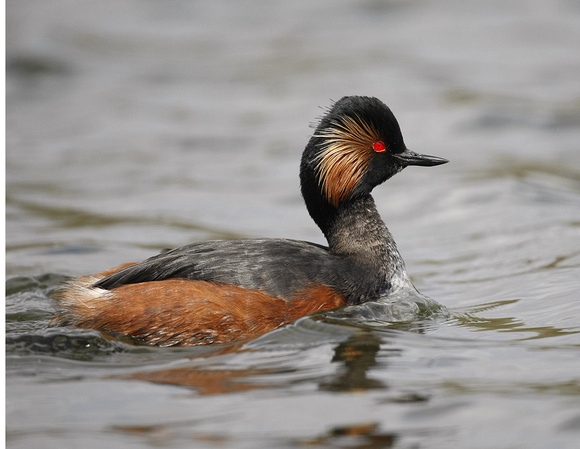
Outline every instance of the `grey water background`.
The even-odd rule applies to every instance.
[[[105,0],[97,2],[54,0],[7,0],[6,407],[7,445],[11,448],[120,447],[271,448],[275,447],[442,448],[578,448],[580,439],[580,7],[578,0],[451,1],[197,1]],[[334,99],[353,94],[378,96],[395,111],[410,149],[450,159],[449,165],[433,168],[409,168],[375,190],[376,203],[397,242],[417,289],[449,308],[449,317],[399,324],[308,318],[241,346],[179,349],[145,348],[103,338],[98,332],[48,328],[54,302],[47,296],[65,279],[148,257],[161,249],[207,239],[241,237],[287,237],[325,243],[304,208],[298,189],[298,162],[312,123]]]

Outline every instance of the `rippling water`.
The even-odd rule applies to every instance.
[[[7,3],[7,240],[6,261],[7,443],[9,447],[194,447],[199,448],[348,447],[575,448],[580,440],[580,57],[580,5],[574,1],[357,1],[119,1],[83,2],[16,0]],[[410,168],[375,190],[376,203],[395,238],[419,291],[448,308],[448,314],[418,312],[409,320],[386,323],[376,305],[310,317],[244,344],[223,347],[164,349],[135,346],[91,331],[47,327],[54,311],[50,294],[64,279],[143,259],[162,249],[211,238],[284,237],[323,242],[298,193],[298,160],[311,131],[308,126],[332,100],[351,94],[376,95],[394,109],[410,149],[451,159],[451,163],[434,169]]]

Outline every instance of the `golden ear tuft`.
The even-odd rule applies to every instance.
[[[332,122],[330,127],[314,135],[324,139],[323,149],[316,158],[317,163],[316,167],[321,188],[329,203],[336,207],[343,201],[349,198],[356,186],[360,183],[373,157],[375,143],[380,141],[380,136],[374,128],[359,117],[343,117],[336,121]]]

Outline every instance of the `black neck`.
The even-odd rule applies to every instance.
[[[337,209],[333,222],[325,233],[331,252],[349,257],[374,267],[378,272],[385,276],[385,281],[391,282],[392,277],[396,276],[408,279],[405,268],[404,262],[398,250],[394,239],[377,211],[374,200],[370,194],[352,200],[342,205]]]
[[[392,237],[377,210],[372,195],[366,195],[351,200],[342,204],[337,208],[333,208],[334,214],[328,228],[323,230],[331,251],[337,254],[371,256],[379,256],[385,253],[385,245],[392,241]]]
[[[325,199],[314,176],[304,176],[307,174],[302,172],[301,186],[303,195],[308,211],[327,239],[330,251],[334,253],[352,257],[373,265],[381,271],[385,270],[389,272],[398,271],[405,273],[404,263],[392,237],[376,208],[374,200],[370,194],[358,196],[335,207]]]

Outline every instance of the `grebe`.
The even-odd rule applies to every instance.
[[[406,148],[397,120],[385,104],[374,97],[348,96],[334,103],[321,120],[303,152],[300,168],[301,192],[310,215],[327,239],[328,247],[308,242],[285,239],[245,239],[201,242],[166,251],[138,263],[131,263],[69,282],[56,296],[59,308],[53,324],[95,329],[117,336],[131,337],[138,342],[160,346],[222,344],[253,338],[312,313],[379,299],[401,288],[412,286],[393,238],[376,209],[371,190],[409,165],[434,166],[446,163],[447,159],[414,153]]]

